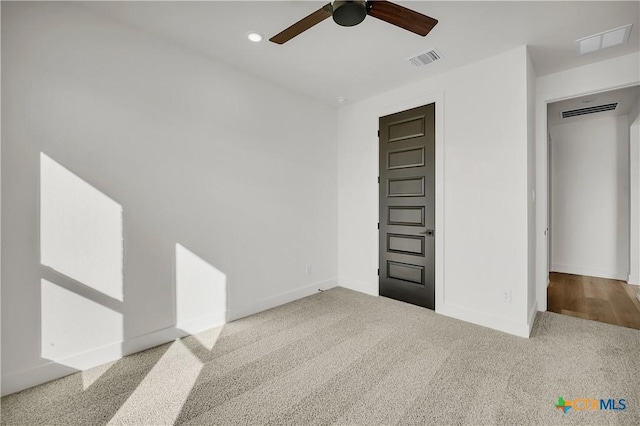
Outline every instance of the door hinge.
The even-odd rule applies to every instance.
[[[378,277],[380,274],[380,270],[378,267],[377,273]]]
[[[377,226],[378,231],[380,229],[380,225],[378,221]]]
[[[378,175],[377,181],[378,185],[380,182],[380,178]]]
[[[380,130],[377,131],[377,136],[380,137]]]

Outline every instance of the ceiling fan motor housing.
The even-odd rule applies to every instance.
[[[389,1],[357,0],[336,0],[329,3],[272,37],[270,41],[277,44],[283,44],[331,16],[338,25],[345,26],[355,26],[362,22],[368,14],[372,17],[404,29],[421,36],[426,36],[437,24],[438,20]]]
[[[342,26],[354,26],[362,22],[365,18],[367,14],[367,1],[339,1],[337,0],[333,2],[333,20],[338,24]]]

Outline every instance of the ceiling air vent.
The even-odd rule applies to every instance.
[[[434,48],[429,50],[425,52],[409,58],[407,60],[411,63],[417,67],[423,66],[436,61],[443,58],[441,53]]]
[[[565,111],[562,112],[562,118],[569,118],[578,116],[583,115],[596,113],[615,110],[618,104],[617,102],[613,103],[595,106],[577,109]]]

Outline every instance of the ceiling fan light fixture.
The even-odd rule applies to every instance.
[[[263,39],[263,35],[257,32],[251,31],[246,34],[246,35],[249,41],[250,40],[252,42],[257,43],[261,42]]]
[[[362,22],[365,18],[367,14],[367,1],[340,1],[336,0],[333,4],[333,20],[338,24],[342,26],[354,26]]]

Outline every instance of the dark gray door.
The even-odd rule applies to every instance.
[[[379,290],[381,295],[432,309],[435,308],[435,224],[435,103],[380,118],[379,123],[379,176],[380,223],[379,228]]]

